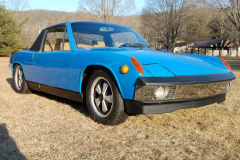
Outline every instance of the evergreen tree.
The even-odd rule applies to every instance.
[[[0,56],[6,55],[10,55],[23,49],[24,47],[25,49],[24,42],[23,44],[24,39],[21,35],[21,32],[22,26],[25,22],[18,24],[14,14],[14,12],[7,10],[1,2],[0,4]]]

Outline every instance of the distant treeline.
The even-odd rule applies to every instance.
[[[234,40],[234,38],[231,34],[225,27],[223,24],[227,22],[227,17],[223,14],[219,14],[221,10],[217,9],[198,8],[194,8],[184,13],[184,19],[181,20],[181,25],[176,38],[176,41],[184,41],[188,44],[196,43],[196,42],[209,40],[226,38]],[[77,12],[73,13],[56,11],[40,10],[32,10],[30,11],[20,11],[15,13],[19,22],[22,22],[25,18],[29,19],[22,29],[22,35],[26,37],[26,44],[29,48],[33,44],[40,31],[46,27],[59,23],[71,21],[94,21],[91,19],[91,15],[81,12]],[[131,27],[141,34],[149,43],[157,49],[161,49],[165,45],[167,45],[167,40],[165,32],[168,28],[161,23],[163,23],[162,18],[168,18],[162,13],[148,13],[140,15],[119,16],[110,22],[113,23],[124,25]],[[171,42],[169,38],[170,44]]]
[[[0,44],[1,54],[4,54],[6,49],[7,54],[18,50],[22,48],[31,46],[42,29],[51,25],[71,21],[97,21],[114,23],[128,26],[134,29],[138,32],[156,49],[160,50],[165,46],[169,52],[173,50],[178,41],[182,44],[192,44],[197,42],[225,38],[234,41],[239,45],[240,37],[240,16],[239,2],[235,0],[232,0],[227,3],[223,0],[176,0],[172,1],[164,0],[145,0],[146,4],[141,13],[137,15],[132,15],[135,7],[134,0],[125,1],[119,0],[117,4],[115,0],[91,0],[90,4],[88,0],[79,0],[78,11],[73,13],[57,11],[39,10],[33,10],[23,11],[18,7],[13,7],[13,11],[8,11],[2,2],[0,14],[2,22],[0,28],[2,37],[5,37]],[[18,2],[14,0],[13,2]]]

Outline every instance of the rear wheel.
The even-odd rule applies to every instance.
[[[13,79],[13,83],[14,89],[16,92],[25,94],[26,93],[30,93],[30,91],[28,87],[27,82],[26,83],[22,67],[20,65],[16,65],[14,66]]]
[[[126,115],[124,111],[124,103],[120,93],[119,92],[117,87],[110,73],[104,70],[95,70],[91,76],[88,83],[87,88],[87,106],[90,113],[92,119],[99,123],[101,123],[107,125],[114,125],[119,123],[123,121],[126,117]]]

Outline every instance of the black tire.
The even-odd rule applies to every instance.
[[[27,93],[31,93],[30,89],[29,89],[26,81],[25,80],[25,79],[22,67],[20,67],[22,66],[17,64],[14,66],[13,77],[13,86],[14,90],[18,93],[26,94]]]
[[[87,105],[91,118],[95,121],[102,124],[107,125],[114,125],[118,124],[122,122],[126,119],[127,115],[125,114],[124,107],[124,102],[112,75],[107,71],[103,70],[95,70],[90,77],[88,83],[86,93],[86,99]]]

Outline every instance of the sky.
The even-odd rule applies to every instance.
[[[62,11],[73,12],[77,11],[78,4],[78,0],[29,0],[29,8],[27,8],[32,10],[36,9],[40,9],[53,10]],[[145,3],[144,0],[135,0],[135,4],[138,12],[141,12],[141,8],[143,7]]]

